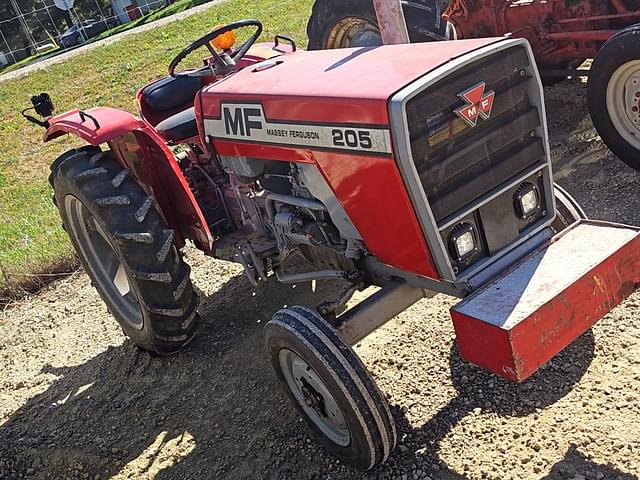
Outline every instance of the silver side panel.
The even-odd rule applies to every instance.
[[[541,117],[537,133],[543,141],[547,161],[543,168],[545,177],[545,185],[546,205],[552,205],[555,214],[555,198],[553,194],[549,143],[542,84],[531,48],[528,42],[522,39],[507,39],[481,48],[455,59],[436,69],[401,90],[392,97],[389,103],[389,109],[396,160],[411,199],[424,235],[429,245],[433,259],[443,279],[451,281],[461,281],[493,262],[513,248],[548,226],[553,222],[554,215],[550,215],[547,221],[525,235],[503,252],[481,262],[458,278],[454,272],[427,197],[418,175],[413,159],[408,135],[409,127],[406,112],[406,103],[420,93],[453,72],[473,62],[518,45],[526,47],[529,59],[529,72],[536,81],[529,82],[528,93],[532,104],[537,107]],[[466,213],[478,207],[475,205],[468,209]],[[481,201],[489,201],[485,198]]]

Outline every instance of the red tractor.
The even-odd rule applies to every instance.
[[[89,144],[66,153],[52,163],[51,183],[63,223],[91,280],[125,333],[140,347],[160,354],[177,353],[193,339],[198,325],[197,298],[181,250],[188,239],[208,255],[243,265],[247,280],[257,288],[266,282],[298,283],[340,278],[345,289],[313,309],[293,305],[277,312],[264,328],[265,344],[277,374],[296,408],[327,449],[345,462],[365,470],[387,460],[397,442],[394,421],[384,396],[350,346],[422,298],[442,293],[465,299],[451,310],[461,356],[510,380],[523,381],[628,295],[640,281],[640,233],[637,228],[587,220],[574,199],[553,184],[541,83],[530,46],[525,40],[499,38],[444,42],[436,50],[427,44],[395,45],[376,48],[302,51],[287,37],[277,36],[273,42],[256,44],[263,25],[251,19],[218,27],[191,44],[170,63],[169,74],[138,91],[139,116],[111,108],[76,109],[53,117],[51,99],[45,94],[32,98],[35,109],[45,120],[29,119],[46,127],[45,142],[70,132]],[[200,68],[178,70],[181,61],[200,46],[209,50]],[[371,286],[380,289],[348,311],[345,306],[354,292]],[[234,30],[254,29],[248,40],[234,49]]]
[[[423,0],[403,1],[402,5],[410,41],[415,42],[435,40],[480,38],[507,35],[528,40],[546,81],[555,81],[568,77],[585,59],[595,58],[590,70],[587,98],[594,125],[605,143],[618,157],[633,168],[640,170],[640,23],[640,7],[637,0]],[[382,44],[375,8],[376,0],[316,0],[307,29],[312,49],[371,46]]]

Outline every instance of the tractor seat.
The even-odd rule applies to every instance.
[[[197,123],[196,122],[195,108],[191,107],[167,118],[156,125],[155,128],[162,137],[167,141],[174,143],[180,143],[180,142],[198,135]]]
[[[203,87],[201,78],[184,76],[178,77],[167,76],[146,86],[142,91],[142,103],[148,107],[152,112],[167,114],[174,111],[179,110],[193,104],[196,94]],[[169,117],[158,123],[155,127],[165,140],[176,143],[198,135],[194,109],[191,107]]]
[[[142,90],[142,96],[143,104],[148,106],[153,112],[167,112],[175,110],[187,104],[192,104],[197,93],[203,87],[201,79],[193,77],[175,77],[167,76],[148,85]]]

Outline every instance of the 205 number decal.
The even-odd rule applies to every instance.
[[[372,137],[370,132],[365,130],[341,129],[333,129],[331,133],[334,146],[341,147],[368,149],[372,149],[373,145]]]

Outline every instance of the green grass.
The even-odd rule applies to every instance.
[[[165,6],[126,24],[123,24],[106,31],[97,36],[90,39],[88,43],[94,42],[131,29],[189,9],[207,3],[211,0],[178,0],[172,4]],[[18,69],[31,63],[39,58],[64,50],[57,47],[46,52],[36,54],[21,60],[13,64],[0,68],[0,73],[7,73]]]
[[[112,106],[134,111],[133,97],[138,88],[148,82],[165,74],[168,62],[184,47],[217,24],[250,17],[260,19],[266,28],[262,39],[271,39],[276,32],[292,35],[303,47],[306,43],[305,29],[313,0],[230,0],[205,12],[165,26],[135,35],[72,58],[65,62],[31,74],[23,78],[0,82],[0,144],[2,151],[0,158],[0,292],[9,285],[40,271],[48,271],[71,260],[72,254],[66,235],[61,228],[58,213],[50,202],[51,191],[47,182],[50,163],[61,153],[80,144],[76,138],[66,137],[42,144],[42,129],[26,122],[20,115],[20,110],[28,105],[31,94],[42,92],[50,93],[59,113],[75,107]],[[193,0],[175,2],[171,7],[180,8]]]
[[[146,24],[174,14],[185,11],[193,7],[208,3],[209,0],[178,0],[171,4],[156,10],[129,23],[120,25],[95,37],[95,40],[106,38],[114,34],[123,32],[132,28]]]

